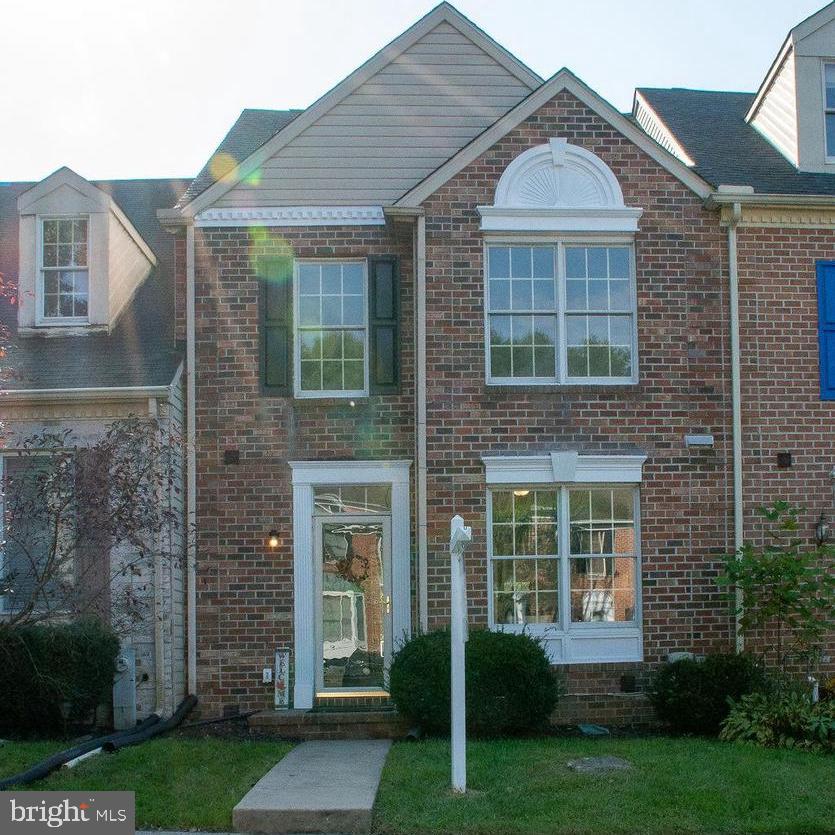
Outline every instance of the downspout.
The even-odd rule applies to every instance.
[[[739,321],[739,292],[737,250],[737,226],[741,217],[741,203],[733,202],[728,228],[731,366],[732,400],[733,490],[734,516],[734,552],[738,559],[744,542],[743,469],[740,352]],[[743,602],[742,590],[738,585],[735,590],[735,620],[734,627],[736,652],[744,651],[744,639],[741,627]]]
[[[163,532],[159,531],[156,535],[157,542],[154,551],[154,652],[155,698],[155,707],[153,713],[159,716],[165,716],[165,697],[164,684],[165,676],[163,622],[163,599],[162,594],[163,576],[161,551],[163,536]],[[152,418],[157,419],[159,415],[158,402],[155,398],[149,398],[149,413]],[[158,492],[157,500],[162,503],[166,498],[161,487]]]
[[[426,371],[426,237],[425,216],[419,215],[416,220],[415,244],[416,266],[415,310],[416,328],[416,453],[417,463],[416,484],[418,568],[418,600],[419,622],[421,632],[428,631],[428,575],[427,486],[427,451],[426,386],[427,382]]]
[[[186,462],[187,484],[186,488],[187,586],[187,671],[188,693],[195,696],[197,689],[196,636],[196,443],[195,326],[195,247],[194,226],[192,221],[186,228]]]

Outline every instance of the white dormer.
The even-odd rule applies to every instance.
[[[748,113],[745,118],[801,172],[835,173],[835,3],[831,3],[792,29],[766,76]]]
[[[18,325],[21,333],[47,332],[51,333],[110,330],[129,301],[156,264],[155,256],[133,225],[109,195],[68,168],[62,168],[19,196],[19,290]]]

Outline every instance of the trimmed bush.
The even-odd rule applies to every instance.
[[[480,630],[470,632],[466,648],[466,703],[467,729],[470,734],[483,737],[524,733],[542,729],[557,703],[561,690],[560,683],[541,644],[527,635]],[[390,693],[401,715],[428,734],[444,734],[450,731],[450,694],[451,646],[449,630],[440,630],[412,637],[395,655],[390,670]]]
[[[0,734],[14,736],[51,736],[64,734],[72,728],[91,723],[96,707],[103,702],[109,702],[119,643],[112,631],[95,620],[86,620],[78,623],[54,625],[38,625],[0,628]]]
[[[760,661],[750,655],[717,653],[709,655],[703,660],[683,659],[663,665],[654,676],[650,693],[650,699],[659,718],[677,732],[704,735],[717,735],[723,720],[729,715],[731,699],[736,700],[745,695],[763,689],[766,685],[766,676]]]
[[[743,696],[732,707],[722,726],[720,738],[730,741],[749,741],[767,747],[798,748],[813,750],[835,751],[835,701],[813,703],[808,694],[792,690],[776,690],[769,693],[754,693]]]

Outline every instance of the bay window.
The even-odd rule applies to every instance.
[[[639,490],[633,484],[532,484],[495,485],[488,492],[489,621],[492,629],[526,631],[551,643],[551,657],[557,661],[634,660],[640,656],[640,581],[638,531]]]
[[[631,245],[558,242],[550,244],[488,244],[486,253],[487,273],[487,379],[490,384],[629,383],[636,381],[636,356],[634,262]]]

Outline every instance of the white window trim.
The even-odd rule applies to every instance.
[[[91,251],[91,224],[89,214],[71,213],[73,214],[54,214],[37,216],[36,231],[36,288],[35,323],[37,327],[65,327],[89,324],[90,320],[91,291],[92,285],[90,273]],[[81,317],[45,317],[44,312],[45,297],[44,288],[43,239],[43,225],[45,221],[56,220],[81,220],[87,220],[87,255],[88,293],[87,316]]]
[[[643,661],[641,529],[640,524],[640,486],[645,455],[584,456],[573,452],[559,452],[548,455],[516,457],[484,457],[488,494],[486,498],[488,625],[494,631],[525,632],[542,640],[552,662],[556,664],[634,662]],[[558,600],[561,621],[557,624],[497,624],[494,617],[493,584],[492,493],[494,489],[502,491],[543,486],[559,490],[559,585]],[[571,488],[617,488],[626,485],[633,487],[633,509],[635,536],[635,620],[630,622],[574,623],[570,622],[569,493]]]
[[[522,236],[485,236],[483,246],[485,379],[488,386],[544,386],[548,387],[583,386],[631,386],[639,383],[639,370],[637,324],[637,286],[634,236],[592,236],[584,235],[555,237],[551,235],[539,236],[529,234]],[[493,377],[491,372],[490,349],[490,321],[488,251],[490,246],[552,246],[556,248],[556,259],[557,343],[556,347],[557,377]],[[567,343],[565,335],[566,307],[565,264],[565,249],[569,246],[620,246],[630,248],[630,291],[632,326],[632,375],[628,377],[569,377],[567,371]],[[628,315],[624,312],[616,311],[608,315]]]
[[[368,397],[370,389],[370,359],[369,354],[370,346],[368,312],[369,294],[368,261],[362,258],[302,258],[294,259],[293,278],[293,333],[294,397],[300,399],[325,399],[340,398],[344,399]],[[345,264],[354,263],[361,265],[363,274],[363,292],[364,366],[364,388],[360,390],[326,390],[306,391],[301,388],[301,362],[299,312],[299,265],[304,264]]]
[[[821,78],[823,125],[823,146],[825,163],[830,164],[835,164],[835,154],[829,152],[827,141],[827,128],[826,123],[828,114],[835,114],[835,108],[828,108],[826,101],[826,70],[827,66],[831,66],[835,67],[835,61],[827,59],[821,60]]]
[[[314,488],[321,485],[382,484],[391,486],[391,522],[392,644],[394,649],[411,634],[411,570],[409,473],[411,462],[407,460],[377,461],[311,461],[291,462],[293,499],[294,605],[294,644],[295,660],[294,709],[312,709],[316,683],[316,587],[314,543]]]

